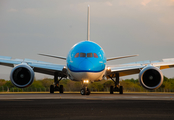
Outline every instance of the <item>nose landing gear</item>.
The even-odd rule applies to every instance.
[[[82,81],[83,88],[80,90],[81,95],[90,95],[90,91],[88,87],[87,89],[87,86],[89,82],[88,80],[86,80]]]
[[[89,88],[85,87],[86,88],[82,88],[80,91],[81,95],[90,95],[90,91]]]

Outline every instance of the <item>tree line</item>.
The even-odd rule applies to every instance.
[[[26,88],[20,89],[14,86],[11,82],[6,80],[0,79],[0,92],[6,91],[13,92],[27,92],[49,91],[50,87],[54,82],[54,80],[53,79],[45,78],[46,79],[38,80],[34,80],[33,84]],[[168,78],[164,76],[164,80],[163,83],[159,89],[149,91],[143,88],[140,84],[138,80],[139,79],[130,79],[120,80],[120,85],[123,86],[124,90],[124,92],[161,92],[174,92],[174,78]],[[114,82],[111,80],[103,80],[99,82],[94,82],[89,84],[88,87],[91,91],[108,91],[110,90],[110,86],[114,86]],[[64,91],[79,91],[82,87],[81,82],[76,81],[72,81],[68,79],[64,79],[60,81],[60,85],[63,85],[64,87]]]

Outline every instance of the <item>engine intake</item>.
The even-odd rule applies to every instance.
[[[156,67],[152,66],[148,66],[144,68],[143,68],[140,73],[139,76],[139,81],[142,86],[147,89],[152,90],[159,88],[163,82],[163,75],[160,69]]]
[[[10,79],[11,81],[16,87],[23,88],[27,87],[33,83],[34,79],[34,72],[32,68],[26,64],[21,64],[12,69],[10,76]]]

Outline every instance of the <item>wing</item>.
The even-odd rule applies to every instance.
[[[169,58],[171,59],[164,59],[161,61],[143,61],[131,63],[124,64],[114,65],[110,65],[106,66],[109,68],[107,68],[108,70],[107,75],[112,75],[112,77],[115,73],[119,73],[119,76],[125,76],[139,73],[143,68],[149,65],[156,67],[159,67],[160,70],[174,67],[174,58]]]
[[[16,67],[14,66],[18,65],[22,63],[25,63],[31,67],[32,69],[33,67],[34,72],[42,73],[50,75],[54,75],[55,72],[62,72],[63,68],[67,66],[64,65],[54,64],[46,62],[34,60],[28,59],[13,59],[10,57],[4,56],[0,56],[0,65],[11,67]]]
[[[50,57],[55,58],[66,60],[66,57],[58,56],[52,55],[42,54],[38,54],[38,55]]]
[[[117,57],[107,58],[107,61],[111,61],[112,60],[125,58],[138,56],[138,54],[134,55],[121,56]]]

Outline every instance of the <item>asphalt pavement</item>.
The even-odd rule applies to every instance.
[[[37,120],[89,120],[109,120],[113,119],[122,120],[160,120],[164,119],[167,120],[174,120],[174,99],[173,101],[174,94],[149,94],[143,93],[145,94],[125,94],[121,95],[117,94],[109,95],[111,94],[92,94],[88,96],[83,96],[79,94],[0,94],[0,120],[32,120],[30,119]]]

